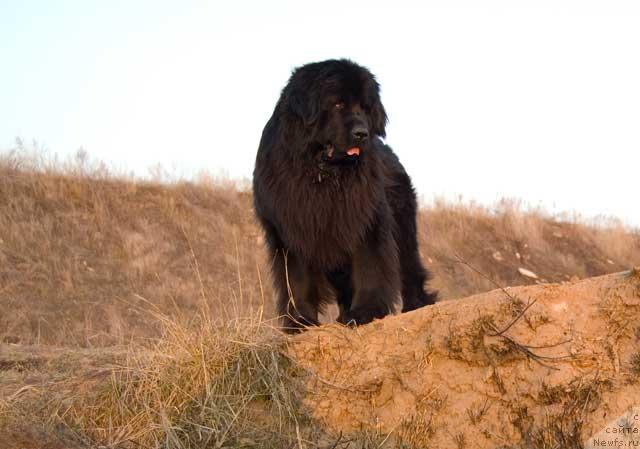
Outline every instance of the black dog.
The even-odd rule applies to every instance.
[[[379,97],[379,85],[368,70],[348,60],[330,60],[304,65],[294,71],[264,129],[257,155],[253,183],[256,214],[265,231],[268,246],[274,257],[273,276],[278,296],[278,310],[284,317],[284,329],[293,331],[318,322],[318,313],[324,304],[334,299],[340,307],[339,322],[362,324],[381,318],[394,311],[394,305],[401,297],[403,313],[435,302],[436,294],[425,290],[425,281],[430,277],[420,261],[416,233],[416,198],[410,179],[394,152],[379,139],[385,136],[386,114]]]

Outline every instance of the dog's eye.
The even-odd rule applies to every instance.
[[[333,106],[337,109],[340,110],[344,109],[345,105],[345,103],[343,102],[338,102]]]

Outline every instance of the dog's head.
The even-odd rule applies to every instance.
[[[305,156],[316,157],[319,153],[328,162],[345,163],[357,161],[359,157],[369,149],[372,139],[385,136],[387,117],[379,95],[379,86],[370,71],[348,60],[329,60],[305,65],[295,70],[282,93],[280,105],[288,119],[286,123],[295,127],[296,142],[304,142],[303,146],[294,150],[310,153]]]

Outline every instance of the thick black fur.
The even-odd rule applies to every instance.
[[[308,325],[318,324],[318,315],[324,305],[333,300],[340,306],[339,322],[363,324],[393,312],[395,303],[402,297],[402,312],[409,311],[435,302],[436,293],[425,291],[425,283],[430,276],[420,261],[416,231],[416,196],[409,177],[393,151],[379,139],[385,136],[386,113],[380,100],[378,83],[368,70],[348,60],[329,60],[305,65],[294,71],[264,129],[257,155],[253,181],[255,210],[266,235],[268,247],[273,257],[273,277],[278,296],[278,310],[283,317],[285,330],[294,331]],[[359,154],[350,150],[359,147]]]

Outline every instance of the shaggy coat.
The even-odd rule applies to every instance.
[[[273,257],[272,274],[278,297],[278,311],[283,317],[285,330],[294,331],[308,325],[318,324],[318,315],[325,304],[336,300],[340,309],[339,322],[363,324],[393,312],[395,304],[402,299],[402,312],[434,303],[437,294],[424,291],[429,275],[420,260],[416,235],[416,197],[409,177],[391,149],[379,139],[385,136],[386,114],[380,100],[378,83],[368,70],[348,60],[330,60],[305,65],[294,71],[264,129],[257,154],[253,182],[255,210],[266,235],[267,245]]]

